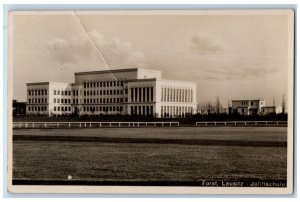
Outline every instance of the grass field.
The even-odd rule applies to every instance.
[[[241,146],[213,145],[189,145],[183,144],[129,143],[70,141],[37,141],[21,139],[13,142],[13,179],[66,180],[69,175],[78,180],[131,181],[187,180],[191,181],[205,179],[227,179],[236,180],[243,179],[286,180],[287,154],[287,148],[283,146],[275,147],[270,146],[266,147],[262,146],[251,147],[246,144]],[[194,128],[158,128],[124,129],[116,128],[106,129],[54,130],[13,130],[14,135],[59,136],[90,136],[121,138],[151,138],[168,140],[181,139],[195,140],[242,141],[246,142],[259,141],[287,142],[287,128]]]

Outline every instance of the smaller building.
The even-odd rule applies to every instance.
[[[13,100],[13,104],[12,102],[13,108],[13,116],[20,115],[26,115],[26,102],[18,102],[17,100]]]
[[[261,115],[277,114],[283,113],[282,112],[282,107],[278,106],[263,106],[261,110]]]
[[[254,100],[232,100],[232,111],[233,113],[237,113],[241,115],[257,115],[261,114],[262,107],[265,106],[265,100],[261,99],[258,99]]]

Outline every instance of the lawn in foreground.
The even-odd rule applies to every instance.
[[[286,180],[286,170],[287,164],[286,147],[255,147],[221,146],[189,145],[170,144],[166,145],[162,144],[141,144],[111,143],[91,142],[19,141],[15,141],[13,149],[13,179],[66,180],[70,174],[74,179],[84,180],[127,181],[183,180],[222,179],[229,179],[236,180],[248,178],[253,179],[270,179],[274,180],[281,179]]]

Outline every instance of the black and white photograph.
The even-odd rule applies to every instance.
[[[16,193],[102,193],[233,194],[291,194],[293,190],[294,88],[294,10],[276,9],[256,10],[170,10],[34,11],[10,11],[9,16],[9,42],[8,46],[9,64],[9,93],[8,178],[9,191]]]

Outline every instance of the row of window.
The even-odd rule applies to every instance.
[[[29,104],[36,103],[34,104],[47,103],[47,98],[29,98],[28,101]]]
[[[47,90],[28,90],[28,95],[31,96],[48,95],[47,94]]]
[[[103,95],[121,95],[123,94],[123,90],[101,90],[97,91],[93,90],[95,91],[84,91],[84,96]],[[125,93],[126,95],[128,90],[126,89],[125,89]]]
[[[148,87],[144,88],[131,88],[130,90],[131,98],[131,102],[152,102],[153,100],[153,87]]]
[[[47,106],[29,106],[28,109],[28,111],[36,112],[45,111],[43,112],[47,111]]]
[[[121,103],[123,102],[123,98],[97,98],[93,99],[84,99],[84,104],[96,104],[101,103],[99,104],[106,103]],[[129,99],[125,98],[125,102],[129,101],[127,100]]]
[[[145,106],[131,106],[131,115],[152,115],[153,113],[153,106],[143,105]]]
[[[248,105],[248,101],[243,101],[242,100],[241,105],[247,106],[245,105]],[[253,102],[251,102],[251,105],[253,105]]]
[[[112,87],[123,86],[123,81],[103,81],[99,82],[87,82],[83,83],[85,89],[86,88],[94,88],[98,87],[96,88],[103,87]]]
[[[162,88],[161,91],[161,101],[166,102],[180,102],[191,103],[193,99],[193,91],[190,89],[184,89],[166,88]]]
[[[63,111],[70,112],[71,112],[71,107],[63,106],[54,106],[53,110],[56,111],[60,111],[65,112]]]
[[[71,99],[66,99],[54,98],[53,102],[54,100],[54,103],[71,104]],[[78,99],[72,99],[73,103],[72,101],[72,104],[78,104]]]
[[[60,95],[71,96],[71,91],[73,96],[78,96],[78,91],[76,90],[77,91],[73,90],[75,91],[65,90],[54,90],[53,93],[55,95]]]
[[[122,106],[94,106],[96,107],[92,106],[94,107],[90,106],[85,106],[87,107],[83,107],[83,111],[86,112],[100,112],[98,111],[106,112],[110,112],[112,111],[117,112],[115,111],[119,112],[122,112],[123,108]]]
[[[193,109],[192,107],[180,106],[161,106],[161,117],[168,117],[181,116],[181,117],[188,113],[193,113]]]

